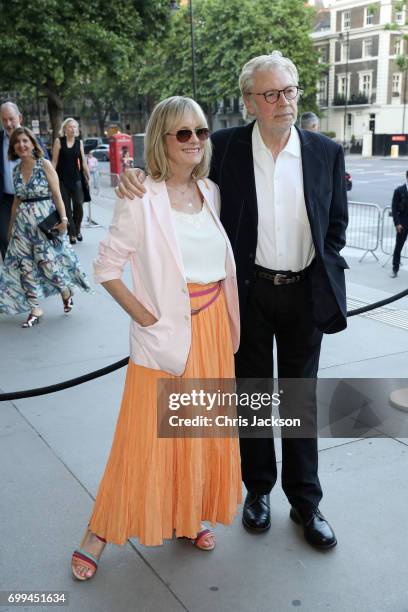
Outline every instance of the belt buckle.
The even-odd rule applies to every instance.
[[[285,275],[278,273],[274,275],[273,280],[274,285],[280,285],[285,284],[285,282],[287,279]]]

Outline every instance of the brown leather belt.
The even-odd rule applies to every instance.
[[[255,265],[254,270],[255,277],[271,281],[275,285],[286,285],[295,283],[299,282],[304,279],[309,268],[300,271],[295,273],[290,271],[279,271],[271,270]]]

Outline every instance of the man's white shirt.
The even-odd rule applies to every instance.
[[[270,151],[264,143],[256,121],[252,133],[252,143],[258,211],[258,238],[255,263],[268,269],[298,272],[312,263],[315,253],[310,226],[305,205],[300,140],[296,129],[292,127],[288,142],[275,161]]]

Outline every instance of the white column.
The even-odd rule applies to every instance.
[[[390,23],[392,18],[392,3],[388,0],[381,0],[380,9],[380,24],[383,24]]]
[[[379,45],[378,50],[377,73],[376,98],[376,104],[386,105],[388,101],[388,88],[389,66],[389,55],[390,35],[390,31],[383,30],[379,32]]]

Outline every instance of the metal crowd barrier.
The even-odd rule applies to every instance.
[[[382,214],[381,208],[377,204],[348,201],[349,221],[346,238],[346,245],[353,248],[359,249],[365,251],[359,261],[361,262],[369,252],[378,262],[378,258],[375,252],[379,246]]]
[[[91,179],[90,190],[91,198],[94,196],[114,200],[115,198],[114,188],[119,184],[119,175],[112,173],[101,171],[99,171],[96,180]],[[84,223],[84,227],[91,228],[101,227],[92,217],[92,202],[87,203],[88,212]]]
[[[392,255],[394,250],[396,238],[396,231],[394,223],[391,212],[391,207],[387,207],[383,210],[382,221],[381,244],[381,249],[383,253],[388,255]],[[407,258],[408,256],[408,242],[407,240],[401,252],[401,256]]]
[[[387,265],[391,258],[395,247],[396,237],[396,231],[391,211],[391,207],[386,207],[383,211],[381,229],[381,249],[383,253],[390,256],[383,265],[384,268]],[[401,252],[401,258],[408,258],[408,242],[407,240]]]

